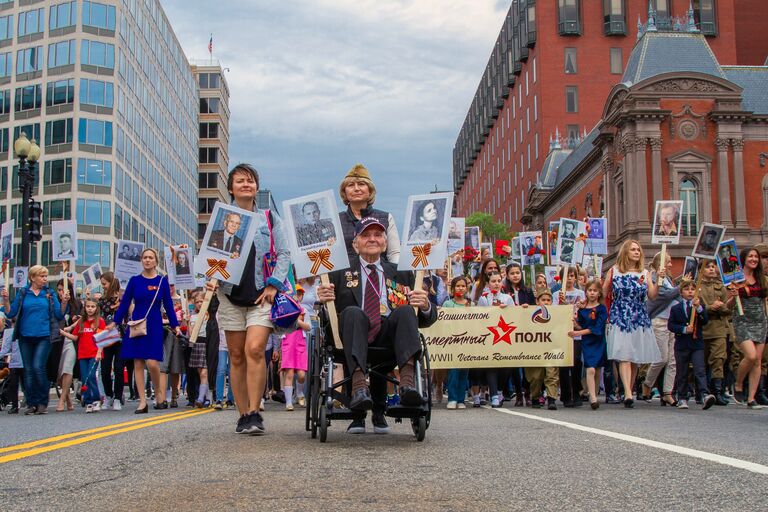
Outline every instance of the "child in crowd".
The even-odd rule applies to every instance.
[[[77,343],[77,357],[79,364],[81,379],[83,383],[82,388],[82,402],[86,407],[86,413],[93,413],[101,410],[101,401],[95,369],[103,355],[102,349],[97,347],[93,336],[98,332],[105,329],[106,324],[100,313],[98,302],[92,298],[86,298],[84,306],[84,316],[71,327],[71,332],[67,332],[70,328],[60,329],[60,333],[65,337]]]
[[[234,406],[234,401],[230,376],[230,367],[228,347],[226,341],[224,329],[219,327],[219,346],[216,382],[216,402],[213,408],[219,410],[230,408]],[[226,402],[224,400],[224,394],[225,384],[227,389]],[[229,379],[229,383],[225,382]]]
[[[559,371],[557,367],[530,367],[525,369],[525,375],[528,380],[533,408],[541,408],[542,388],[545,385],[547,393],[547,402],[549,410],[557,410],[555,399],[558,393],[559,377]],[[548,306],[552,304],[552,294],[547,288],[537,289],[537,304],[540,306]]]
[[[447,390],[448,396],[447,409],[466,409],[464,401],[466,397],[466,392],[469,385],[467,369],[452,369],[448,371],[447,380]],[[470,283],[468,278],[464,276],[458,276],[451,281],[449,289],[451,294],[451,298],[444,302],[442,307],[448,308],[465,307],[470,307],[472,304],[467,295]]]
[[[703,273],[700,290],[700,296],[706,307],[708,322],[703,326],[704,354],[711,373],[711,384],[710,388],[715,397],[715,405],[725,406],[729,403],[724,394],[725,388],[723,384],[724,374],[724,367],[727,356],[727,350],[726,339],[728,335],[731,311],[728,293],[720,278],[718,266],[714,260],[704,260],[699,271]]]
[[[671,308],[668,323],[668,329],[675,334],[675,357],[677,365],[677,371],[675,385],[678,395],[677,408],[682,409],[688,409],[688,393],[689,363],[693,366],[694,377],[701,393],[704,397],[703,410],[709,409],[715,402],[715,397],[709,393],[704,358],[704,349],[702,333],[702,326],[706,324],[708,320],[707,312],[698,297],[694,298],[696,287],[694,281],[684,278],[680,284],[681,301]],[[696,316],[692,324],[690,320],[695,311]]]
[[[581,336],[577,334],[573,338],[573,366],[560,368],[561,400],[565,407],[582,406],[581,395],[582,387],[581,383],[582,363],[581,353],[582,349]],[[584,291],[576,287],[579,272],[575,266],[569,266],[565,271],[565,284],[554,297],[554,303],[558,305],[573,304],[575,316],[578,310],[578,306],[583,304],[585,297]]]
[[[502,275],[497,271],[491,271],[488,275],[488,291],[483,293],[478,300],[477,307],[492,307],[494,306],[504,308],[515,304],[511,296],[501,291],[502,285]],[[505,382],[504,377],[509,375],[504,369],[496,368],[486,369],[486,381],[489,389],[489,393],[491,400],[491,405],[494,409],[502,406],[503,402],[503,394],[499,388],[499,378],[502,377],[502,383]],[[475,403],[480,403],[480,398],[479,393],[475,398]]]
[[[605,334],[607,315],[607,308],[602,304],[603,294],[600,279],[592,279],[586,285],[586,304],[578,309],[576,316],[576,329],[568,333],[571,338],[581,337],[582,356],[586,369],[586,381],[591,407],[594,411],[600,407],[596,397],[601,379],[601,370],[605,367],[607,359]]]
[[[506,277],[503,283],[503,292],[509,294],[516,306],[527,307],[536,303],[535,295],[531,289],[527,287],[523,281],[523,273],[521,263],[513,261],[506,266]],[[515,390],[515,407],[525,406],[526,402],[530,403],[530,393],[521,368],[508,368],[506,371],[511,377]],[[502,379],[503,383],[509,379]]]
[[[206,313],[205,318],[201,318],[200,310],[204,301],[204,292],[198,292],[193,296],[194,310],[194,314],[191,316],[190,321],[192,328],[197,322],[201,322],[198,338],[194,344],[191,344],[188,367],[197,373],[199,380],[197,397],[194,402],[194,407],[199,408],[210,407],[212,400],[212,394],[209,386],[207,356],[208,332],[209,313]]]
[[[544,289],[549,290],[547,282],[546,275],[542,273],[538,273],[535,278],[535,284],[534,295],[536,295],[539,291]]]
[[[297,322],[297,329],[285,335],[282,339],[280,350],[280,356],[283,384],[282,388],[285,396],[286,411],[293,411],[294,375],[297,381],[296,392],[298,405],[302,408],[306,406],[304,395],[304,385],[308,364],[307,345],[305,333],[311,331],[310,313],[305,306],[301,304],[303,311]],[[296,297],[298,302],[302,302],[304,292],[303,287],[296,285]]]

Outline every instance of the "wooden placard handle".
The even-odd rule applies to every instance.
[[[198,319],[193,326],[189,338],[189,344],[195,344],[202,325],[201,319],[204,318],[208,311],[212,297],[214,292],[211,290],[206,290],[203,303],[198,314]],[[218,284],[218,279],[214,278],[211,281],[215,288]]]
[[[694,296],[692,302],[696,300],[699,296],[700,288],[703,275],[703,271],[699,271],[696,281]],[[688,324],[690,327],[694,326],[696,317],[696,308],[692,308],[691,317]]]
[[[423,285],[424,275],[424,270],[417,270],[415,276],[414,290],[421,290]],[[413,307],[416,314],[418,314],[419,309],[417,307]]]
[[[341,350],[343,349],[342,341],[340,337],[337,310],[336,311],[335,301],[330,301],[325,304],[329,318],[335,348]],[[320,280],[322,285],[326,286],[331,285],[327,274],[320,274]]]

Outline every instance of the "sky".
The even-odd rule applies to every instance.
[[[250,162],[260,171],[261,187],[272,191],[281,211],[281,201],[331,188],[338,200],[338,185],[353,164],[362,163],[369,169],[377,189],[376,207],[394,213],[400,229],[408,195],[452,189],[452,149],[509,7],[509,0],[324,0],[256,1],[160,0],[165,12],[188,58],[208,59],[208,41],[213,33],[213,57],[220,60],[230,89],[230,169],[236,162]]]

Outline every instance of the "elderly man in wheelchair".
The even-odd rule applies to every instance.
[[[414,380],[414,363],[422,353],[418,328],[431,326],[437,320],[437,310],[431,306],[426,290],[413,290],[415,279],[413,272],[399,271],[394,264],[381,260],[381,255],[386,252],[387,242],[385,228],[377,219],[369,217],[361,220],[356,227],[353,246],[360,257],[350,262],[350,269],[333,272],[329,276],[330,284],[319,286],[317,292],[318,300],[323,303],[335,300],[339,318],[339,329],[348,371],[351,375],[351,396],[349,408],[354,411],[373,411],[372,419],[375,433],[387,433],[388,427],[384,414],[386,407],[386,380],[372,375],[370,389],[367,380],[369,347],[382,347],[390,349],[400,370],[400,404],[404,407],[421,407],[424,402]],[[347,430],[351,433],[363,433],[365,429],[365,415],[360,419],[354,420]]]

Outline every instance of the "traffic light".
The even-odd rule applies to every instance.
[[[33,200],[31,200],[29,204],[29,238],[30,242],[35,243],[42,239],[42,208],[41,203]]]

